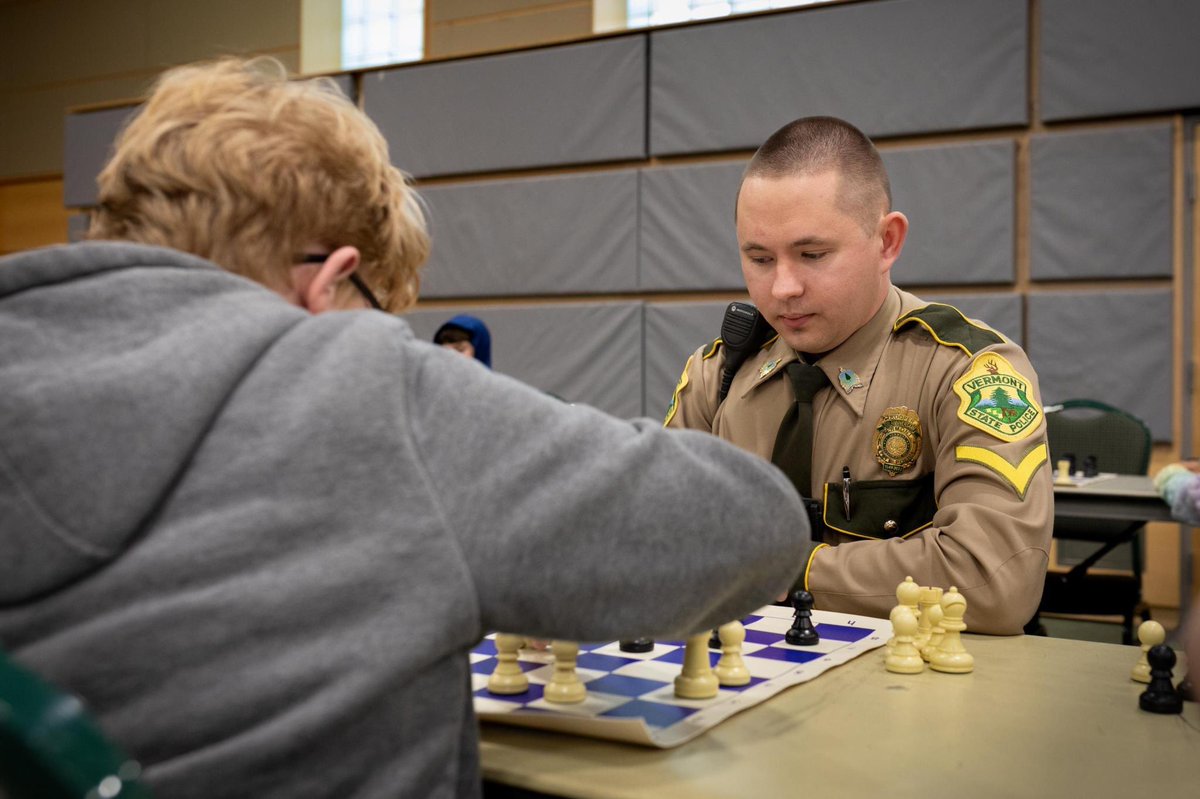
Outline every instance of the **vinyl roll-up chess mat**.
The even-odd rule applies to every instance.
[[[821,641],[811,647],[791,646],[784,639],[794,617],[791,607],[765,606],[743,619],[746,637],[741,650],[752,679],[747,685],[736,687],[721,686],[715,698],[704,700],[681,699],[674,695],[674,679],[681,671],[685,647],[683,641],[656,641],[652,651],[641,653],[622,652],[618,643],[581,643],[576,672],[587,688],[586,699],[576,704],[549,703],[543,696],[544,686],[551,681],[555,661],[550,652],[521,648],[518,663],[530,681],[526,692],[514,695],[493,694],[487,690],[488,678],[498,664],[493,634],[484,639],[471,653],[475,712],[483,720],[663,748],[681,745],[735,714],[769,699],[783,690],[808,681],[867,652],[883,646],[892,635],[892,626],[887,620],[816,610],[811,614]],[[710,664],[716,664],[722,653],[709,649]]]

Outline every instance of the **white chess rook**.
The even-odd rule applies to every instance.
[[[689,699],[709,699],[718,695],[719,682],[710,665],[707,642],[710,634],[706,631],[687,638],[682,671],[674,680],[674,692],[677,697]]]
[[[550,702],[568,704],[582,702],[586,696],[586,689],[576,672],[576,664],[580,645],[574,642],[562,641],[554,641],[551,645],[551,650],[554,657],[554,669],[551,681],[545,687],[543,697]]]
[[[945,632],[941,625],[943,614],[940,602],[930,607],[928,614],[931,631],[928,641],[921,649],[922,660],[929,663],[933,654],[940,648]]]
[[[529,680],[518,664],[518,652],[524,639],[520,636],[500,633],[495,636],[498,664],[489,678],[487,686],[488,691],[495,694],[507,695],[523,693],[528,690]]]

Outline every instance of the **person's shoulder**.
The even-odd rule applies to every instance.
[[[968,359],[973,358],[983,351],[1000,347],[1010,342],[1000,333],[984,323],[967,317],[958,309],[951,305],[933,302],[929,303],[906,303],[892,329],[893,335],[909,337],[919,341],[923,340],[942,348],[961,353],[961,357]]]

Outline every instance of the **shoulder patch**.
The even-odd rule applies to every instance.
[[[709,346],[702,355],[702,360],[707,360],[717,354],[723,342],[722,338],[717,337]]]
[[[958,416],[963,422],[1004,441],[1019,441],[1031,435],[1043,413],[1037,402],[1028,380],[1017,372],[1005,358],[993,352],[978,355],[966,373],[954,382],[953,389],[960,399]]]
[[[911,324],[919,325],[928,331],[935,341],[944,346],[959,347],[970,357],[984,348],[1003,342],[1002,337],[993,330],[973,324],[957,309],[949,305],[933,303],[912,311],[897,320],[893,328],[894,333]]]
[[[1011,464],[1004,457],[986,448],[971,446],[959,446],[955,448],[956,460],[962,462],[972,462],[987,467],[999,475],[1014,489],[1019,499],[1024,500],[1026,491],[1035,473],[1048,459],[1047,445],[1043,442],[1036,445],[1026,453],[1018,464]]]

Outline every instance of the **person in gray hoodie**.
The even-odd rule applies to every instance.
[[[419,205],[374,125],[324,81],[287,81],[279,64],[225,60],[170,70],[121,136],[102,175],[90,242],[14,255],[0,261],[0,646],[17,661],[84,699],[108,735],[140,761],[156,797],[475,797],[481,785],[466,652],[490,629],[572,641],[692,633],[739,616],[787,589],[809,541],[805,514],[788,480],[770,464],[704,433],[664,430],[649,420],[619,420],[582,405],[568,405],[414,337],[404,321],[374,310],[339,311],[373,303],[392,313],[412,305],[429,243]]]

